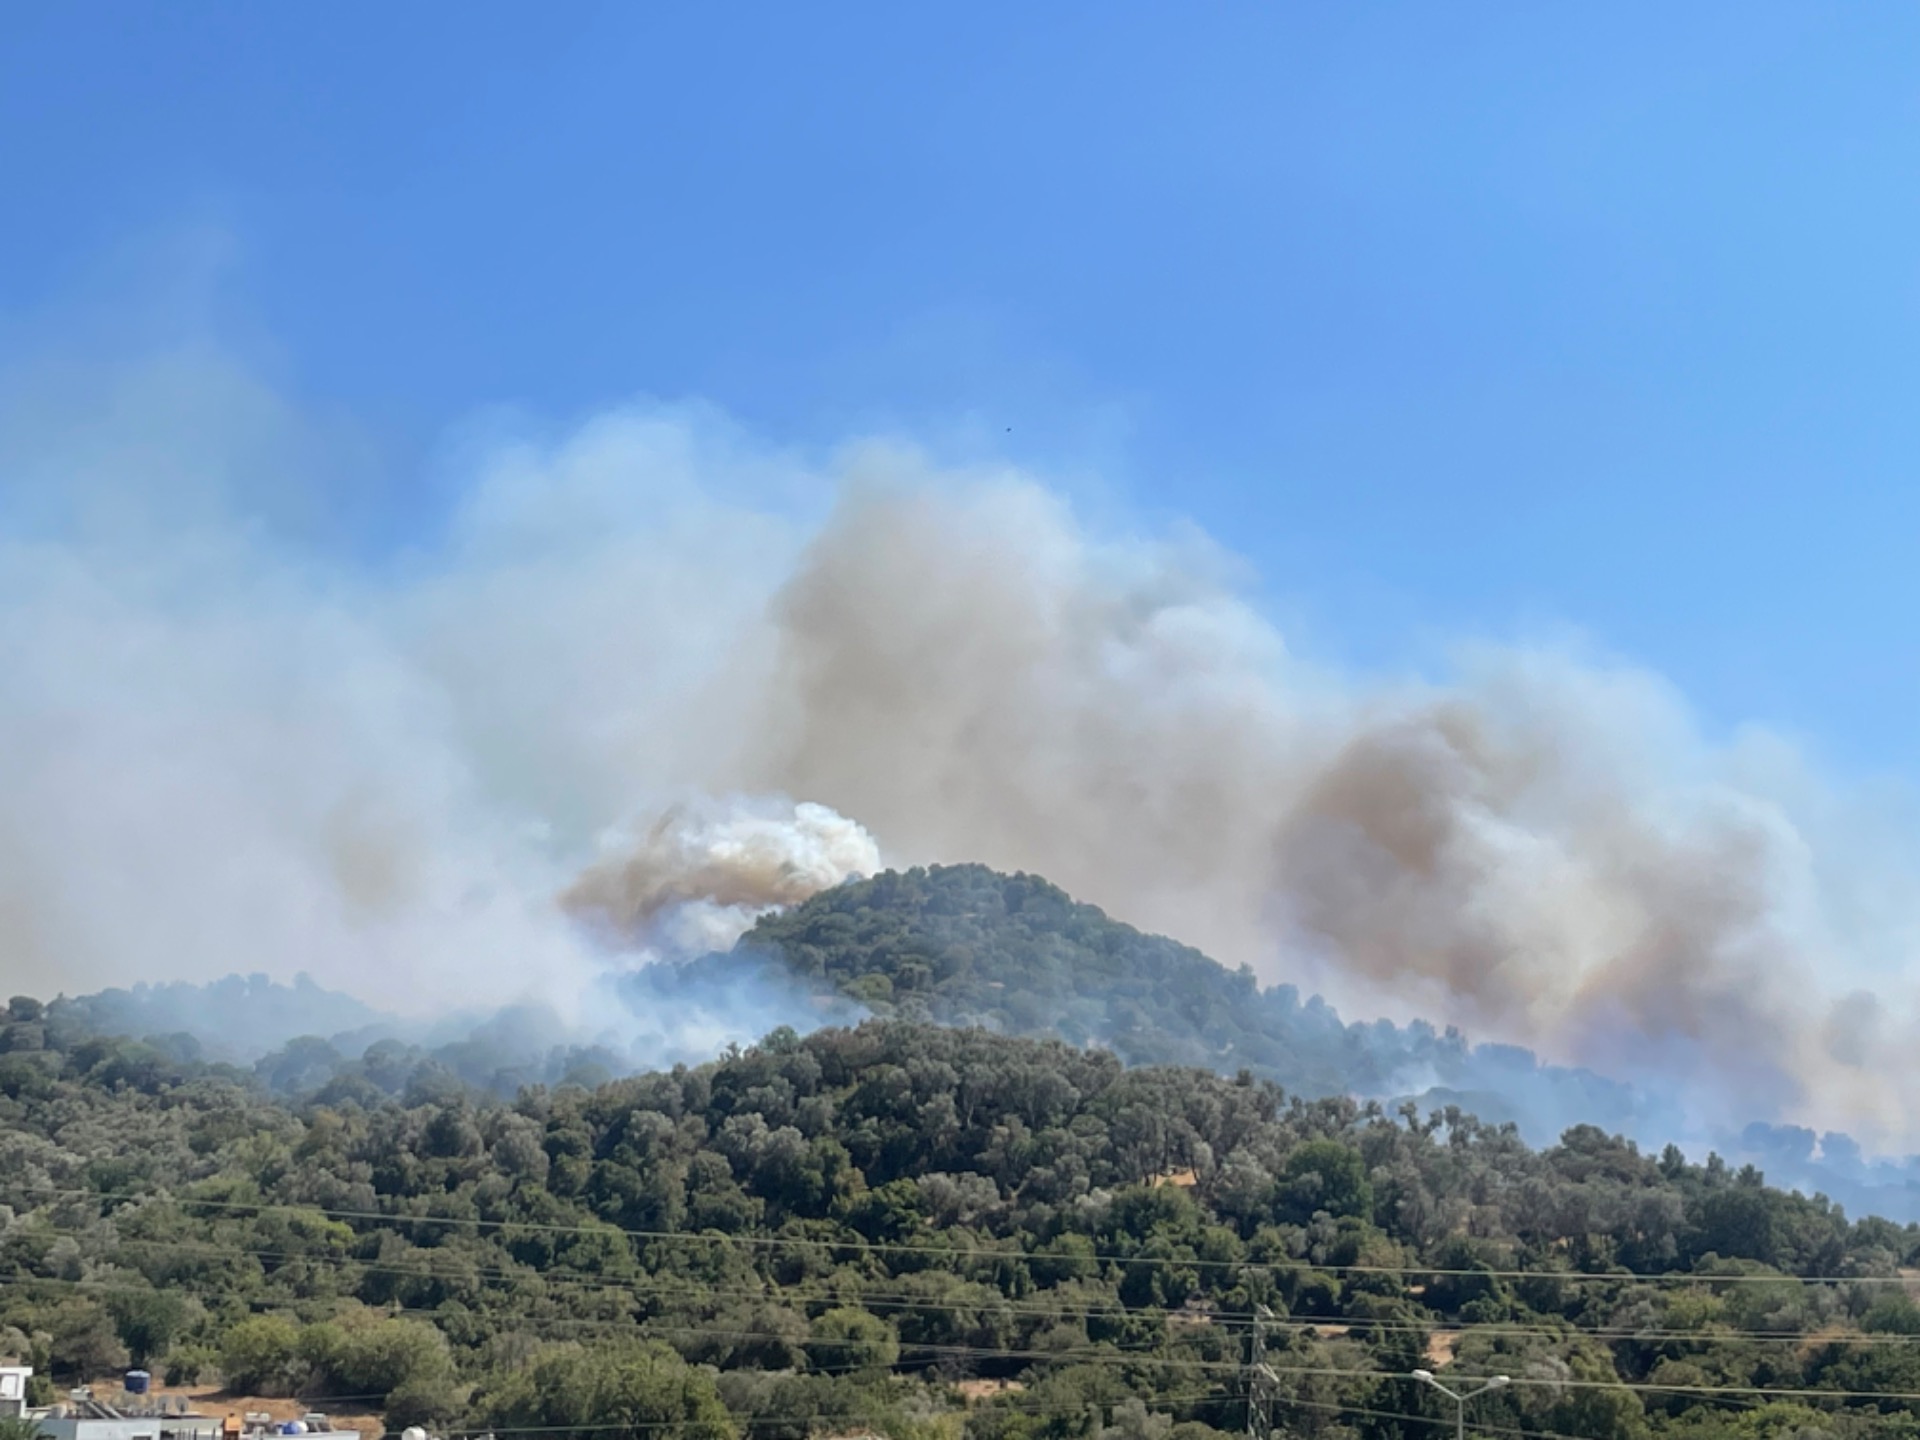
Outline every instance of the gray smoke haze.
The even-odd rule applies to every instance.
[[[1233,560],[1199,538],[1098,534],[1036,475],[945,468],[908,448],[862,444],[818,465],[759,447],[707,412],[641,407],[601,416],[556,441],[469,445],[451,521],[418,550],[372,563],[312,544],[276,498],[315,445],[307,423],[215,359],[83,385],[63,406],[7,411],[0,479],[0,970],[14,989],[75,991],[143,980],[296,973],[412,1013],[538,998],[568,1016],[595,1013],[607,973],[739,928],[751,914],[873,865],[968,859],[1039,872],[1122,918],[1327,994],[1350,1015],[1423,1016],[1686,1095],[1705,1123],[1776,1117],[1910,1147],[1919,827],[1896,796],[1827,782],[1785,740],[1756,730],[1710,737],[1659,678],[1568,645],[1462,645],[1442,682],[1340,673],[1299,659],[1245,590]]]

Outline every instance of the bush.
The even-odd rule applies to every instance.
[[[308,1348],[328,1387],[341,1394],[388,1396],[402,1389],[450,1384],[453,1368],[446,1337],[432,1325],[405,1319],[389,1319],[358,1327],[328,1327],[330,1344]]]
[[[62,1302],[49,1318],[50,1345],[49,1360],[52,1373],[61,1379],[79,1382],[123,1370],[129,1359],[127,1351],[120,1343],[111,1318],[104,1309],[87,1300]]]
[[[196,1385],[219,1369],[220,1354],[211,1346],[196,1344],[175,1346],[168,1352],[163,1379],[166,1384],[172,1386],[185,1386]]]
[[[1861,1320],[1862,1328],[1871,1333],[1910,1335],[1920,1334],[1920,1309],[1908,1295],[1897,1291],[1881,1295],[1871,1306]]]
[[[1323,1211],[1336,1218],[1344,1217],[1371,1218],[1373,1199],[1364,1161],[1357,1150],[1333,1140],[1313,1140],[1298,1146],[1287,1159],[1282,1187],[1283,1203],[1287,1218],[1304,1225],[1317,1212]]]
[[[410,1426],[432,1428],[443,1424],[453,1418],[464,1405],[464,1394],[448,1374],[408,1380],[390,1393],[385,1403],[384,1422],[388,1433],[396,1433]]]
[[[120,1340],[125,1344],[135,1365],[146,1366],[166,1353],[174,1339],[186,1325],[192,1306],[185,1296],[174,1290],[129,1290],[113,1295],[108,1302]]]
[[[859,1309],[841,1308],[828,1311],[814,1322],[807,1350],[812,1364],[818,1369],[839,1372],[889,1370],[899,1358],[899,1342],[891,1326],[878,1317]]]
[[[557,1345],[538,1356],[525,1371],[510,1377],[486,1408],[489,1422],[501,1428],[550,1430],[561,1440],[573,1433],[587,1440],[734,1440],[735,1427],[709,1372],[688,1365],[679,1355],[659,1341],[590,1348]]]
[[[293,1321],[281,1315],[252,1316],[229,1329],[220,1346],[220,1367],[228,1390],[266,1395],[286,1395],[294,1392],[305,1368],[301,1360],[301,1330]]]

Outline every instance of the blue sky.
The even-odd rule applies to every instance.
[[[68,325],[135,348],[208,326],[315,410],[353,415],[376,441],[386,534],[428,523],[427,461],[450,424],[492,405],[565,420],[637,394],[710,400],[774,443],[819,446],[877,427],[991,448],[1063,473],[1096,468],[1147,516],[1186,515],[1256,562],[1273,602],[1318,650],[1372,667],[1414,662],[1447,637],[1570,627],[1673,678],[1716,729],[1755,719],[1803,736],[1844,769],[1912,773],[1920,764],[1914,461],[1920,454],[1920,10],[1889,5],[1012,6],[254,5],[15,6],[0,41],[0,360],[26,364]]]

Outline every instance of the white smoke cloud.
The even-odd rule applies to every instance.
[[[15,427],[0,455],[0,958],[8,984],[30,990],[299,969],[390,1006],[589,997],[612,934],[641,952],[728,937],[753,913],[881,862],[981,860],[1040,872],[1120,916],[1276,978],[1318,984],[1348,1010],[1450,1021],[1643,1082],[1649,1072],[1737,1108],[1913,1143],[1902,1097],[1915,1078],[1911,989],[1920,829],[1885,792],[1855,793],[1823,780],[1785,741],[1756,731],[1713,741],[1657,677],[1565,647],[1465,647],[1445,684],[1344,675],[1299,660],[1205,542],[1095,535],[1036,477],[943,470],[910,450],[861,446],[818,468],[756,447],[711,414],[639,408],[603,416],[553,444],[494,445],[472,467],[447,532],[401,562],[372,566],[304,548],[247,504],[304,443],[300,423],[227,375],[214,385],[102,391],[117,443],[103,452],[93,410],[70,404],[70,424]],[[69,471],[85,472],[85,508],[23,504]],[[224,478],[172,514],[165,487],[204,469]]]
[[[594,922],[618,939],[662,942],[670,952],[693,955],[730,946],[764,913],[795,904],[847,880],[877,873],[882,867],[878,845],[862,827],[822,804],[784,805],[761,800],[698,807],[676,806],[643,827],[619,826],[602,838],[603,856],[580,875],[560,898],[565,910]]]

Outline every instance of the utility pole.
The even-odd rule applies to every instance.
[[[1465,1411],[1467,1402],[1483,1394],[1503,1388],[1511,1382],[1507,1375],[1495,1375],[1485,1384],[1474,1390],[1462,1394],[1454,1391],[1438,1381],[1430,1371],[1422,1369],[1411,1372],[1413,1378],[1430,1386],[1454,1402],[1456,1409],[1456,1440],[1465,1440]]]
[[[1253,1314],[1249,1350],[1249,1360],[1246,1372],[1248,1392],[1248,1434],[1251,1440],[1272,1440],[1272,1403],[1279,1384],[1277,1376],[1265,1362],[1266,1346],[1266,1326],[1276,1320],[1273,1312],[1265,1305],[1256,1305]]]

